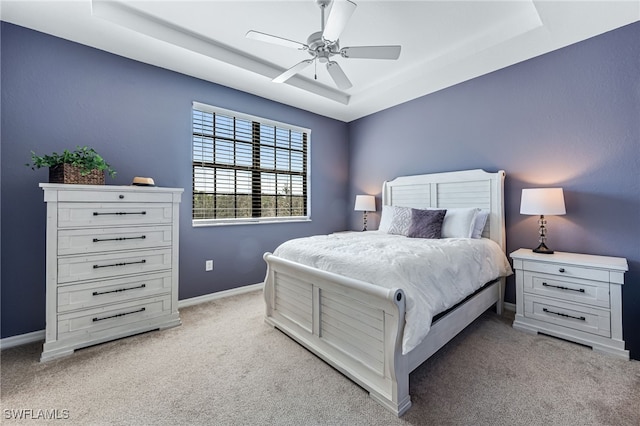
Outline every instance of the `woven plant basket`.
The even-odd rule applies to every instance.
[[[80,168],[69,164],[63,164],[49,168],[49,183],[75,184],[98,185],[105,185],[105,174],[103,170],[93,170],[89,173],[83,176],[80,171]]]

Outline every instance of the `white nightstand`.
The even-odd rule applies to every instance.
[[[516,274],[516,314],[513,327],[520,330],[533,333],[539,332],[586,345],[596,350],[628,359],[630,354],[625,348],[622,331],[622,299],[621,288],[624,283],[624,273],[628,270],[627,261],[623,258],[609,257],[559,252],[552,254],[538,254],[529,249],[520,249],[510,254]]]

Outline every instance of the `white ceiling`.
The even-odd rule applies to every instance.
[[[0,16],[3,20],[140,61],[224,85],[347,122],[622,26],[640,20],[640,0],[570,1],[528,0],[476,1],[388,1],[354,0],[358,5],[340,38],[340,46],[401,44],[403,49],[397,61],[335,58],[354,85],[344,92],[336,88],[324,67],[318,67],[315,81],[313,65],[282,85],[270,80],[295,64],[310,57],[306,52],[245,38],[246,32],[251,29],[305,43],[310,34],[321,29],[321,12],[314,0],[196,1],[120,1],[84,0],[60,1],[1,0]]]

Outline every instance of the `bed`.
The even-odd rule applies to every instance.
[[[416,344],[407,346],[405,336],[408,306],[413,306],[412,299],[407,299],[406,289],[393,283],[375,285],[359,276],[347,276],[266,252],[264,256],[267,266],[264,290],[266,309],[265,321],[285,333],[368,391],[371,397],[398,416],[406,412],[411,406],[409,391],[409,374],[486,310],[495,304],[498,315],[502,313],[504,286],[504,277],[510,273],[510,269],[490,278],[461,302],[437,316],[431,324],[423,324],[429,331]],[[382,208],[409,207],[415,209],[453,209],[477,208],[489,214],[481,236],[498,247],[505,260],[505,230],[503,201],[504,171],[489,173],[482,170],[464,171],[399,177],[382,185]],[[348,237],[337,235],[334,240]]]

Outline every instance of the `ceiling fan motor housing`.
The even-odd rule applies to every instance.
[[[339,42],[337,41],[333,42],[322,39],[322,30],[311,34],[307,40],[308,51],[310,55],[318,59],[322,63],[327,63],[330,57],[338,53],[339,53]]]

